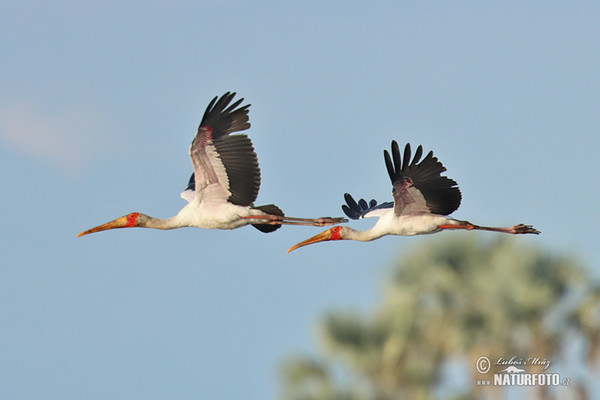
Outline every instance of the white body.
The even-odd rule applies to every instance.
[[[235,205],[226,201],[213,200],[211,201],[200,201],[202,202],[193,201],[187,204],[174,218],[184,226],[195,227],[209,229],[233,229],[253,223],[268,222],[268,219],[263,220],[254,218],[244,219],[244,217],[266,215],[263,211],[241,206]]]
[[[358,231],[348,227],[341,227],[341,235],[342,239],[356,240],[361,241],[371,241],[386,235],[392,235],[409,236],[436,233],[440,231],[440,225],[459,225],[461,222],[442,215],[432,214],[412,214],[396,216],[392,208],[390,208],[367,214],[366,217],[380,217],[372,228],[365,231]]]
[[[439,226],[452,224],[453,219],[441,215],[431,214],[403,215],[397,217],[391,209],[389,212],[381,216],[375,225],[372,229],[376,231],[380,230],[385,234],[408,236],[434,233],[440,231]]]

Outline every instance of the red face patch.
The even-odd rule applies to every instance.
[[[139,217],[139,213],[137,212],[135,212],[128,215],[127,216],[127,221],[125,226],[128,227],[135,227],[137,223],[137,218]]]
[[[339,226],[337,226],[330,229],[330,240],[340,240],[341,238],[341,234],[340,236],[341,227]]]

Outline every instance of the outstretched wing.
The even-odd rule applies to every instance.
[[[229,105],[236,94],[228,92],[219,98],[215,97],[207,107],[195,137],[190,147],[190,155],[194,167],[194,171],[186,189],[181,195],[185,200],[218,200],[227,201],[240,206],[250,206],[256,199],[260,185],[260,170],[256,154],[249,138],[244,134],[231,135],[231,133],[247,130],[250,126],[248,114],[250,105],[238,107],[244,99],[240,99]]]
[[[411,162],[411,149],[410,144],[406,144],[402,158],[396,141],[392,141],[392,156],[384,149],[384,157],[387,169],[393,186],[394,209],[395,215],[426,213],[445,215],[450,214],[460,207],[461,193],[455,181],[440,174],[447,170],[430,151],[424,159],[420,161],[424,149],[419,145]]]
[[[357,203],[350,194],[346,193],[344,197],[346,204],[342,205],[342,210],[349,218],[357,220],[367,217],[378,217],[394,207],[394,202],[387,202],[379,204],[373,198],[368,204],[362,197]]]

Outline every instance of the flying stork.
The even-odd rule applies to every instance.
[[[350,219],[360,219],[366,217],[379,217],[378,222],[370,229],[361,232],[348,227],[336,226],[291,247],[288,252],[309,244],[332,240],[372,241],[386,235],[396,235],[407,236],[436,233],[445,230],[463,229],[468,230],[483,230],[515,234],[537,234],[541,233],[530,225],[521,224],[508,227],[491,227],[479,226],[467,221],[457,220],[447,216],[458,209],[461,201],[461,193],[455,181],[440,174],[447,170],[430,151],[422,161],[423,148],[419,145],[411,161],[411,144],[406,144],[402,158],[397,142],[392,140],[392,156],[384,149],[384,159],[393,187],[392,193],[394,201],[378,204],[374,199],[368,203],[362,198],[357,203],[349,193],[344,194],[346,204],[341,207]]]
[[[250,128],[249,117],[249,104],[240,107],[243,98],[231,103],[236,93],[227,92],[219,98],[215,97],[207,107],[195,137],[189,150],[194,170],[186,189],[180,196],[189,202],[177,215],[166,219],[154,218],[138,212],[134,212],[80,233],[78,237],[91,233],[118,228],[139,227],[160,229],[164,230],[185,227],[196,227],[210,229],[233,229],[249,224],[263,232],[271,232],[279,228],[282,224],[299,225],[324,226],[347,222],[344,218],[323,217],[315,219],[287,217],[278,207],[272,204],[257,206],[252,205],[258,194],[260,183],[260,170],[255,152],[250,139],[244,134],[233,134]]]

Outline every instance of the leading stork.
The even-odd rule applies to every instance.
[[[445,230],[483,230],[515,234],[537,234],[541,233],[530,225],[521,224],[508,227],[488,227],[476,225],[470,222],[447,217],[458,208],[461,201],[461,193],[455,181],[440,174],[447,170],[430,151],[424,159],[420,162],[423,151],[422,145],[418,147],[411,162],[411,144],[406,144],[402,158],[397,142],[392,140],[392,156],[384,149],[384,157],[388,173],[393,186],[392,194],[394,201],[378,204],[374,199],[367,203],[363,198],[357,203],[349,193],[345,194],[346,204],[341,207],[350,219],[360,219],[366,217],[379,217],[377,222],[370,230],[358,231],[348,227],[336,226],[291,247],[288,252],[303,246],[323,241],[341,240],[371,241],[386,235],[396,235],[407,236],[436,233]]]
[[[250,126],[248,114],[250,105],[241,106],[242,98],[230,105],[235,95],[228,92],[219,98],[215,97],[208,105],[189,151],[194,169],[186,190],[180,195],[189,202],[177,215],[167,219],[154,218],[138,212],[134,212],[80,233],[77,237],[92,233],[116,228],[139,227],[160,229],[164,230],[185,227],[196,227],[210,229],[233,229],[249,224],[263,232],[271,232],[279,228],[282,224],[299,225],[324,226],[347,222],[344,218],[323,217],[315,219],[287,217],[278,207],[272,204],[260,206],[253,205],[258,194],[260,183],[260,171],[255,151],[249,138],[244,134],[231,134],[237,132],[247,130]]]

